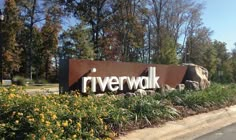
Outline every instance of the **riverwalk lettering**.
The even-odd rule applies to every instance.
[[[82,92],[85,93],[87,92],[87,84],[90,83],[91,83],[91,90],[92,92],[96,92],[97,90],[97,82],[99,86],[101,91],[103,92],[107,89],[114,92],[115,91],[121,90],[121,92],[124,88],[124,84],[127,83],[129,90],[144,89],[153,89],[160,88],[158,81],[160,77],[156,76],[156,67],[149,67],[148,70],[148,76],[142,76],[138,77],[130,76],[132,77],[124,76],[119,77],[115,76],[105,77],[102,79],[102,77],[92,77],[90,76],[86,77],[82,77]],[[96,68],[92,68],[91,71],[91,73],[95,73],[96,72]]]

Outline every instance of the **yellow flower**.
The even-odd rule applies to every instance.
[[[113,132],[111,132],[110,134],[109,132],[109,137],[115,137],[117,134]]]
[[[39,139],[42,140],[46,140],[45,136],[43,136]]]
[[[49,121],[45,121],[46,126],[49,126],[50,124],[50,122]]]
[[[18,111],[17,115],[22,116],[23,116],[23,113],[19,112]]]
[[[30,121],[28,122],[34,122],[34,118],[27,119]]]
[[[40,118],[43,119],[44,119],[44,114],[40,113],[42,114],[39,114]]]
[[[72,123],[72,120],[70,119],[69,118],[69,122]]]
[[[52,115],[52,119],[54,120],[58,118],[57,117],[54,113],[54,115]]]
[[[5,127],[6,125],[7,124],[4,123],[0,124],[0,126]]]
[[[11,93],[10,95],[9,93],[9,97],[10,99],[15,97],[15,95]]]
[[[57,121],[56,123],[57,127],[60,127],[61,126],[59,122]]]
[[[6,92],[9,90],[7,88],[3,88],[3,91]]]
[[[66,121],[62,123],[63,128],[64,127],[67,127],[68,125],[68,121],[66,119]]]
[[[78,136],[74,134],[72,137],[75,138]]]
[[[44,95],[43,98],[46,99],[48,98]]]
[[[16,113],[14,110],[12,113],[12,115],[13,117]]]
[[[75,125],[77,126],[77,131],[80,131],[81,125],[79,122]]]
[[[107,125],[104,125],[104,129],[107,130]]]
[[[100,123],[103,124],[103,119],[99,118]]]
[[[44,119],[41,119],[41,122],[44,122]]]
[[[39,108],[34,108],[34,111],[37,112],[39,111]]]
[[[10,92],[15,92],[15,89],[10,89]]]
[[[94,136],[94,130],[92,128],[89,133],[90,133],[90,136]]]
[[[35,134],[31,134],[31,138],[34,139],[35,139],[36,135],[35,137]]]
[[[15,124],[19,124],[19,120],[17,120],[16,119]]]

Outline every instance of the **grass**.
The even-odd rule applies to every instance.
[[[113,139],[120,134],[133,129],[141,128],[161,124],[167,121],[179,119],[183,117],[216,109],[236,104],[236,84],[226,85],[213,84],[211,87],[203,91],[190,91],[174,92],[163,95],[158,93],[152,96],[147,96],[141,97],[139,96],[127,98],[113,95],[98,97],[91,95],[87,97],[82,97],[78,92],[74,92],[69,95],[39,95],[31,96],[25,93],[24,89],[21,87],[7,87],[0,88],[0,136],[4,139],[107,139],[105,140]]]
[[[49,88],[54,88],[59,87],[59,84],[34,84],[32,85],[24,86],[26,90],[27,89],[36,89]]]

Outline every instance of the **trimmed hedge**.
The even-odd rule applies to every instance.
[[[159,124],[169,120],[174,120],[184,116],[207,111],[231,105],[236,103],[236,85],[219,85],[215,84],[205,91],[194,91],[173,92],[166,95],[157,94],[153,96],[135,97],[126,98],[119,96],[109,95],[101,97],[97,97],[92,95],[87,97],[82,97],[78,92],[68,95],[26,95],[23,88],[14,86],[7,88],[0,88],[0,136],[4,139],[111,139],[128,130]]]

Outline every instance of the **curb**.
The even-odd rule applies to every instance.
[[[59,94],[59,88],[58,87],[55,87],[51,88],[45,88],[31,89],[26,89],[26,93],[33,95],[34,94]]]
[[[232,106],[209,112],[184,118],[185,119],[174,121],[170,121],[164,124],[163,126],[154,128],[147,128],[133,131],[124,136],[119,137],[118,140],[174,140],[191,140],[198,137],[203,135],[209,133],[236,122],[236,105]]]

